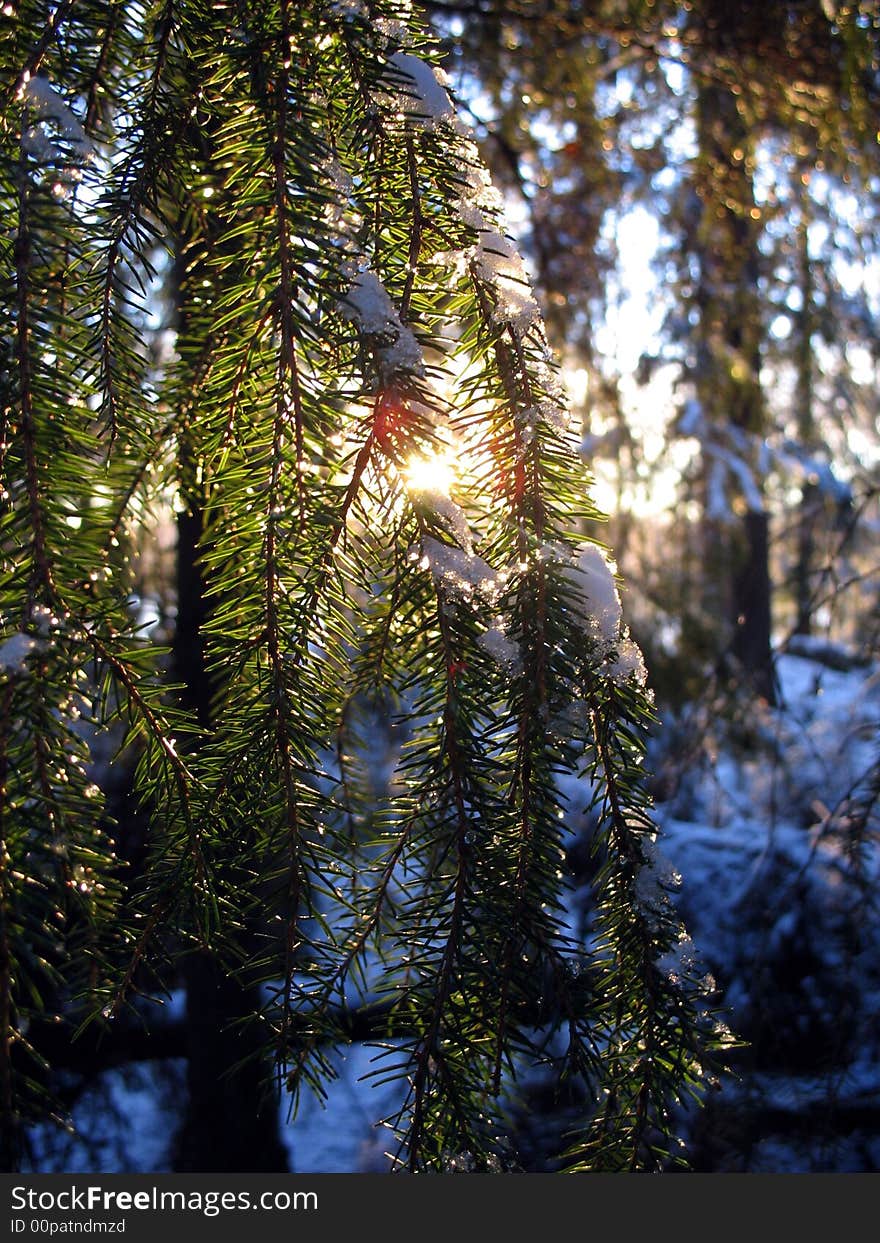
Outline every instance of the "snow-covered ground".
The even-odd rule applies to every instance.
[[[699,1169],[768,1171],[877,1170],[880,1166],[880,916],[877,897],[880,850],[878,809],[862,814],[879,757],[880,666],[837,670],[804,656],[784,655],[779,658],[780,707],[758,707],[734,721],[704,707],[663,725],[652,747],[662,848],[683,878],[676,902],[704,964],[717,983],[717,1004],[732,1030],[749,1043],[704,1110],[686,1121],[692,1160]],[[79,1097],[72,1110],[81,1137],[34,1132],[33,1167],[42,1170],[167,1171],[186,1087],[183,1063],[165,1062],[109,1071]],[[399,1086],[374,1086],[368,1076],[373,1050],[357,1046],[337,1056],[338,1076],[326,1106],[305,1097],[297,1119],[290,1123],[285,1099],[278,1104],[281,1133],[296,1172],[350,1172],[385,1169],[390,1132],[374,1124],[398,1105]]]
[[[695,1126],[695,1158],[708,1167],[759,1171],[880,1169],[880,942],[878,808],[864,812],[880,755],[880,669],[876,666],[843,672],[798,656],[784,655],[777,661],[782,703],[778,709],[761,708],[733,727],[702,718],[704,737],[670,797],[656,807],[665,851],[683,877],[677,904],[705,964],[718,983],[718,1000],[732,1029],[749,1044]]]

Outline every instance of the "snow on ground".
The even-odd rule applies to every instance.
[[[184,1117],[186,1098],[186,1064],[183,1058],[145,1062],[103,1072],[74,1101],[71,1110],[73,1129],[67,1133],[48,1123],[29,1130],[30,1151],[25,1169],[37,1172],[169,1172],[172,1168],[175,1137]],[[290,1098],[285,1093],[278,1100],[279,1135],[288,1155],[290,1169],[297,1173],[385,1172],[395,1148],[393,1133],[378,1122],[401,1106],[401,1084],[375,1084],[369,1075],[376,1070],[376,1049],[357,1045],[331,1056],[338,1076],[329,1086],[327,1104],[305,1091],[296,1119],[290,1118]],[[184,995],[176,993],[178,1017],[182,1017]]]
[[[283,1098],[280,1104],[282,1138],[289,1155],[292,1170],[298,1173],[386,1172],[389,1165],[388,1155],[396,1151],[393,1133],[377,1121],[390,1115],[400,1106],[402,1093],[400,1083],[378,1084],[369,1076],[377,1069],[376,1057],[379,1050],[363,1045],[355,1045],[346,1050],[339,1050],[333,1062],[340,1077],[330,1086],[326,1106],[305,1092],[296,1119],[290,1122],[288,1104]]]
[[[707,724],[702,760],[689,766],[672,796],[656,808],[664,849],[684,878],[676,903],[705,965],[717,979],[720,1004],[732,1029],[749,1043],[702,1120],[700,1143],[714,1167],[759,1171],[872,1169],[880,1157],[880,943],[878,808],[860,828],[860,815],[872,766],[877,765],[880,715],[880,667],[835,670],[803,657],[785,655],[778,660],[781,707],[756,709],[749,723],[749,746],[734,743],[735,733]]]
[[[169,1171],[173,1139],[181,1118],[180,1105],[185,1095],[186,1063],[181,1059],[138,1063],[111,1069],[96,1077],[76,1098],[71,1107],[72,1130],[64,1131],[47,1122],[28,1131],[29,1153],[23,1167],[26,1172],[85,1173],[160,1173]]]

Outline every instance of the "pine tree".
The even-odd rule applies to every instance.
[[[715,1038],[665,885],[640,764],[651,707],[639,654],[624,629],[612,562],[576,535],[580,519],[596,519],[536,303],[475,146],[459,122],[429,39],[402,0],[114,3],[6,6],[2,55],[2,476],[0,710],[0,1098],[7,1169],[18,1162],[27,1126],[53,1109],[38,1032],[47,1015],[111,1027],[138,998],[161,989],[178,963],[209,953],[254,1006],[249,1028],[285,1090],[324,1092],[333,1071],[328,1049],[350,1038],[354,1018],[378,1044],[377,1077],[403,1083],[396,1158],[409,1169],[504,1168],[509,1109],[519,1078],[538,1063],[582,1089],[582,1126],[566,1141],[568,1169],[651,1169],[665,1161],[677,1101],[698,1093]],[[131,601],[137,560],[171,510],[178,514],[178,625],[170,653],[147,639]],[[594,820],[598,872],[591,944],[580,944],[566,924],[565,824],[584,808],[567,806],[559,777],[579,773]],[[135,765],[133,801],[149,825],[146,864],[123,868],[94,764],[109,745],[115,767]],[[365,762],[380,707],[403,739],[391,789],[373,806]]]

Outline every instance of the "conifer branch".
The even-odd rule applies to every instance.
[[[12,1059],[17,1026],[14,1017],[13,984],[13,952],[10,940],[10,928],[12,912],[12,897],[16,889],[9,873],[13,860],[7,844],[7,827],[5,823],[7,812],[8,757],[7,746],[13,699],[13,688],[10,681],[3,690],[0,714],[0,1101],[2,1105],[3,1131],[10,1146],[17,1127]]]
[[[19,99],[24,86],[39,70],[48,51],[74,6],[77,0],[60,0],[57,6],[52,10],[41,34],[18,76],[0,102],[0,112],[5,113],[13,101]]]
[[[655,960],[664,936],[635,912],[629,874],[639,866],[648,813],[630,764],[628,733],[648,712],[637,688],[619,698],[600,673],[607,655],[568,591],[565,557],[583,474],[554,417],[556,388],[537,311],[485,180],[415,20],[383,0],[364,14],[326,3],[212,6],[165,0],[147,17],[118,5],[82,8],[84,65],[58,68],[66,96],[85,100],[85,129],[119,137],[91,168],[88,195],[50,190],[39,161],[56,125],[82,128],[73,113],[47,117],[4,195],[19,217],[7,318],[16,374],[2,411],[20,409],[13,533],[33,565],[3,595],[4,616],[21,607],[25,632],[12,638],[0,729],[27,703],[27,734],[0,736],[0,779],[17,767],[35,784],[42,845],[69,834],[74,853],[46,869],[47,888],[28,891],[28,933],[64,915],[64,953],[95,963],[90,987],[120,1010],[158,960],[209,944],[237,985],[268,988],[270,1000],[254,1007],[254,1046],[295,1096],[304,1085],[321,1095],[334,1070],[330,1046],[352,1039],[386,1040],[379,1076],[399,1081],[398,1140],[411,1170],[442,1169],[446,1150],[473,1148],[479,1168],[491,1168],[509,1087],[541,1061],[591,1095],[604,1074],[611,1101],[595,1118],[599,1156],[641,1167],[696,1048],[685,997],[670,993]],[[120,755],[137,754],[132,797],[148,814],[149,854],[132,899],[146,923],[127,925],[116,896],[80,896],[65,882],[103,828],[86,769],[87,747],[63,718],[62,697],[93,665],[99,706],[87,725],[118,723]],[[632,854],[608,864],[599,896],[611,961],[576,988],[568,966],[577,942],[565,925],[558,771],[575,772],[582,751],[603,800],[600,833]],[[134,618],[126,556],[142,497],[161,517],[182,496],[191,540],[180,539],[175,670],[200,712],[174,708],[164,662]],[[392,780],[358,780],[373,742],[356,713],[386,696],[406,727]],[[16,1023],[17,892],[3,856],[0,872],[0,1022]],[[416,487],[413,462],[459,432],[478,462],[447,490]],[[0,830],[15,860],[31,849],[32,816],[19,780]],[[587,685],[594,721],[587,739],[558,739],[557,724]],[[28,1088],[6,1043],[0,1109],[21,1113]],[[56,993],[55,948],[35,977]],[[52,604],[52,630],[36,638],[41,605]],[[148,305],[161,283],[162,315]],[[162,620],[175,615],[169,585]],[[172,730],[194,736],[179,750]],[[101,862],[108,886],[118,865]]]
[[[101,107],[108,103],[100,97],[105,93],[107,77],[112,52],[121,22],[122,3],[115,3],[110,9],[96,62],[85,91],[86,107],[84,126],[86,133],[91,133],[96,128]]]
[[[32,532],[34,571],[34,588],[47,594],[50,601],[55,597],[55,591],[47,544],[46,525],[41,496],[40,474],[37,457],[37,434],[32,389],[30,294],[31,243],[29,220],[29,195],[27,177],[22,156],[18,205],[18,227],[15,244],[16,275],[18,298],[18,314],[16,351],[19,373],[19,392],[21,427],[26,469],[26,485]]]

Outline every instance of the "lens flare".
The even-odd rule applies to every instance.
[[[429,492],[448,496],[457,478],[456,461],[450,450],[443,450],[434,454],[423,456],[415,456],[409,459],[402,473],[408,490],[412,492]]]

